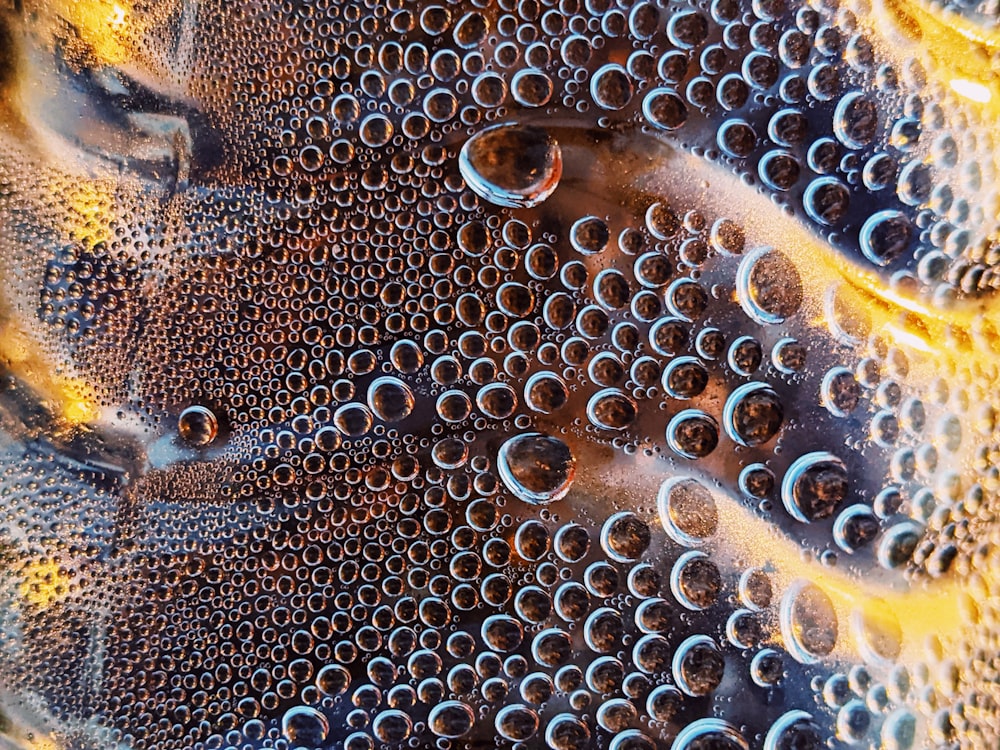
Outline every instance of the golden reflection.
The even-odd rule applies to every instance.
[[[21,581],[19,592],[21,598],[30,605],[40,608],[47,608],[61,600],[67,595],[69,588],[68,577],[57,561],[50,559],[29,559],[20,572]]]

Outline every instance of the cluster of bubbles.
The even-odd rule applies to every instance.
[[[47,85],[72,91],[88,120],[53,117],[46,136],[74,143],[87,179],[4,133],[0,145],[0,264],[0,336],[24,327],[43,361],[87,383],[78,401],[60,402],[29,353],[0,352],[0,734],[25,726],[65,748],[206,749],[543,747],[553,750],[816,750],[828,747],[986,747],[1000,733],[998,527],[997,333],[983,316],[964,326],[936,317],[1000,286],[1000,251],[984,191],[997,180],[989,121],[915,58],[896,59],[865,12],[832,2],[537,0],[435,3],[278,2],[145,8],[146,58],[188,50],[186,98],[160,90],[115,61],[68,58],[74,45],[32,48],[31,14],[5,19],[21,52],[3,91],[46,55],[57,57]],[[921,597],[962,607],[939,632],[920,623]],[[824,272],[844,262],[857,277]]]

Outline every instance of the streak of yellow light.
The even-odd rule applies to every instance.
[[[959,611],[963,589],[953,581],[938,581],[926,588],[908,587],[894,590],[876,581],[855,576],[839,568],[826,566],[805,555],[794,540],[774,532],[767,521],[760,518],[737,502],[723,502],[718,505],[720,528],[725,547],[738,550],[748,564],[769,570],[777,590],[784,590],[795,580],[804,579],[814,583],[830,597],[837,612],[840,628],[837,652],[842,658],[857,658],[861,656],[857,643],[851,643],[847,626],[851,613],[861,610],[869,621],[889,629],[895,624],[901,629],[903,652],[921,651],[927,636],[957,634],[961,622],[955,613]]]

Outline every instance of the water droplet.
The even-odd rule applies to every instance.
[[[518,208],[535,206],[549,197],[558,185],[562,170],[562,152],[555,139],[542,128],[514,123],[507,123],[494,126],[481,131],[467,141],[462,148],[459,157],[459,168],[470,189],[486,200],[497,205]]]
[[[672,450],[679,455],[686,458],[695,459],[709,455],[717,447],[719,438],[717,422],[711,417],[703,412],[693,409],[689,409],[678,413],[672,418],[667,427],[666,433],[667,443]]]
[[[659,489],[657,501],[660,519],[666,533],[677,543],[687,547],[699,545],[716,533],[718,526],[718,513],[715,501],[710,491],[696,479],[680,477],[672,477],[664,482]]]
[[[329,733],[329,723],[326,717],[316,709],[305,706],[298,706],[290,709],[283,715],[281,723],[282,733],[289,741],[309,747],[318,747],[325,744]]]
[[[737,293],[741,306],[750,318],[763,325],[782,323],[797,312],[801,306],[804,294],[800,276],[795,265],[784,253],[768,248],[758,248],[742,257],[737,273]]]
[[[743,446],[756,446],[764,444],[777,435],[781,427],[784,415],[784,408],[776,392],[767,384],[756,382],[742,385],[731,393],[725,404],[723,412],[723,421],[725,429],[730,438]]]
[[[198,405],[186,407],[181,413],[178,420],[178,433],[183,442],[194,447],[204,447],[210,444],[218,435],[218,421],[214,413],[206,407]]]
[[[635,514],[628,511],[623,511],[610,516],[602,527],[600,538],[602,548],[611,559],[620,562],[631,562],[639,559],[648,547],[651,540],[650,530],[646,523]]]
[[[428,726],[436,736],[451,739],[459,738],[471,731],[475,721],[475,716],[471,708],[460,701],[448,700],[439,704],[432,709],[428,717]]]
[[[393,423],[403,420],[412,413],[415,403],[415,399],[412,391],[407,385],[397,378],[389,376],[375,378],[369,386],[367,400],[368,405],[375,416],[386,422]]]
[[[546,504],[560,499],[567,494],[575,476],[575,460],[568,446],[558,438],[540,433],[526,433],[509,439],[501,447],[498,453],[498,469],[501,479],[511,492],[524,501],[534,505]]]
[[[801,663],[808,664],[814,663],[831,653],[836,645],[839,631],[837,618],[832,601],[826,593],[816,585],[806,581],[797,581],[789,587],[782,599],[779,615],[781,631],[790,655]]]
[[[847,470],[842,461],[834,455],[823,452],[813,452],[796,459],[788,469],[782,482],[781,497],[786,510],[797,520],[808,523],[828,517],[832,514],[848,494],[848,477]]]
[[[800,710],[793,710],[784,714],[773,723],[765,738],[764,745],[764,750],[788,750],[792,748],[799,750],[820,750],[827,747],[824,734],[820,727],[807,712]]]

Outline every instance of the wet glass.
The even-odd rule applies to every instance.
[[[995,3],[894,0],[514,0],[420,3],[323,0],[10,0],[0,3],[0,748],[22,750],[376,749],[819,750],[996,747],[1000,734],[997,679],[1000,608],[997,269],[1000,265],[996,133],[1000,47]]]

